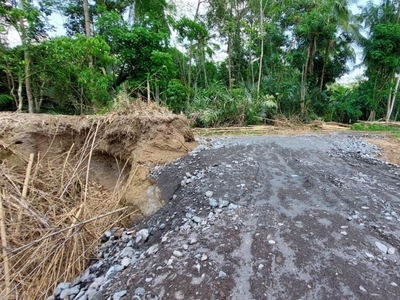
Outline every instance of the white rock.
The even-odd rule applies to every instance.
[[[125,294],[126,296],[127,291],[125,290],[121,291],[120,291],[114,294],[113,296],[113,300],[120,300]]]
[[[376,241],[375,244],[378,249],[384,253],[387,253],[388,249],[388,247],[382,243],[378,241]]]
[[[141,236],[141,240],[144,242],[147,241],[148,237],[149,237],[149,233],[148,229],[144,229],[140,230],[140,231],[136,233],[136,238],[137,240],[139,236]]]
[[[183,256],[183,253],[177,250],[175,250],[174,252],[173,250],[173,254],[175,257],[179,257],[178,258]]]
[[[374,255],[368,252],[365,252],[365,254],[367,258],[372,258],[370,259],[374,258]]]
[[[268,242],[271,246],[272,245],[276,244],[276,241],[272,240],[268,240]]]
[[[345,235],[349,234],[345,231],[341,231],[340,234]]]
[[[219,273],[218,277],[220,278],[224,278],[228,275],[224,272],[222,271],[219,271]]]
[[[396,250],[394,247],[389,247],[387,251],[387,253],[391,255],[395,254]]]
[[[201,218],[197,216],[193,216],[192,219],[195,223],[199,223],[198,224],[202,222],[202,218]]]
[[[188,245],[192,245],[197,243],[197,239],[195,238],[191,238],[188,243],[190,244]]]
[[[359,288],[361,291],[366,292],[368,291],[364,288],[364,287],[360,285]]]
[[[209,198],[213,196],[213,192],[211,191],[207,191],[205,194],[205,196]]]
[[[126,267],[130,265],[131,263],[131,259],[129,257],[125,257],[121,260],[120,264],[124,267]]]
[[[389,283],[393,286],[397,286],[395,287],[399,286],[394,282]]]
[[[208,258],[209,257],[205,254],[204,253],[201,257],[201,261],[206,261]]]

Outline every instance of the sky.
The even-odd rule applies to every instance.
[[[363,66],[361,66],[363,56],[362,49],[358,47],[354,46],[354,49],[356,53],[356,63],[348,63],[348,66],[351,71],[340,78],[337,81],[344,84],[349,83],[356,81],[358,77],[362,76],[365,69]],[[185,15],[189,17],[193,17],[195,13],[198,1],[199,0],[175,0],[176,5],[177,9],[177,17],[181,17]],[[54,12],[50,17],[49,21],[54,27],[54,31],[49,34],[52,37],[65,35],[65,29],[63,28],[64,18],[60,13]],[[20,39],[17,32],[13,29],[9,29],[8,38],[10,46],[14,46],[20,44]],[[358,7],[366,4],[367,0],[352,1],[354,2],[350,5],[350,8],[354,14],[359,12]],[[222,48],[221,53],[217,54],[217,59],[222,59],[227,55],[223,52]],[[376,4],[380,0],[373,0]],[[179,48],[180,46],[175,43],[174,47],[175,46]]]

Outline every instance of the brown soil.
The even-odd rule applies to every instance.
[[[105,189],[112,192],[116,189],[118,183],[123,182],[125,204],[137,206],[145,216],[152,214],[162,205],[162,199],[156,197],[158,192],[150,188],[153,184],[147,177],[148,170],[156,165],[168,163],[184,155],[196,145],[193,134],[186,118],[165,112],[136,115],[132,114],[115,114],[103,116],[73,116],[57,115],[0,113],[0,127],[0,158],[15,166],[25,166],[30,153],[37,157],[50,159],[63,153],[70,151],[73,156],[83,145],[91,132],[96,135],[90,163],[90,179],[95,181]]]
[[[46,299],[57,281],[64,281],[75,277],[83,270],[105,230],[122,223],[126,224],[154,213],[164,204],[160,192],[148,175],[148,171],[157,165],[168,163],[188,153],[196,144],[187,119],[159,108],[147,107],[135,111],[97,116],[74,116],[31,114],[0,113],[0,225],[3,251],[0,256],[0,298],[8,294],[10,299]],[[32,169],[29,173],[28,161],[33,161]],[[27,193],[24,197],[25,186]]]
[[[381,149],[381,151],[380,155],[382,160],[388,161],[395,164],[400,165],[400,139],[389,135],[384,135],[380,138],[368,138],[365,140],[377,146]]]

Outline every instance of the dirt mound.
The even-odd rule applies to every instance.
[[[158,164],[164,164],[184,155],[196,145],[186,117],[174,115],[162,109],[145,110],[98,116],[33,115],[9,113],[0,113],[0,222],[3,250],[0,261],[0,289],[10,295],[9,299],[42,299],[51,292],[52,288],[46,285],[73,278],[82,270],[104,231],[118,223],[131,221],[136,218],[154,213],[164,203],[159,190],[147,176],[148,170]]]

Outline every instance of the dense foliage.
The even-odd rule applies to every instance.
[[[368,3],[357,16],[352,14],[347,0],[310,1],[306,0],[198,0],[194,15],[183,15],[174,1],[160,0],[50,0],[35,2],[26,0],[12,1],[0,0],[0,31],[13,30],[21,37],[21,46],[10,47],[4,35],[0,42],[0,110],[76,114],[95,113],[111,109],[118,94],[125,93],[132,97],[164,104],[175,112],[188,114],[197,126],[239,125],[264,123],[276,114],[298,115],[306,120],[313,118],[352,123],[359,119],[399,119],[400,104],[396,101],[400,82],[400,2],[384,0],[377,4]],[[365,75],[359,81],[351,84],[339,84],[335,81],[349,70],[348,64],[355,61],[355,53],[353,49],[356,45],[364,50]],[[47,19],[55,9],[64,16],[66,36],[49,38],[51,30]]]

